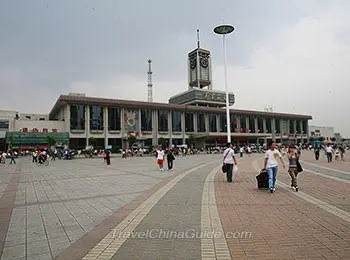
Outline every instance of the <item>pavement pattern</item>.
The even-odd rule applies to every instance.
[[[290,178],[286,170],[279,169],[277,190],[273,194],[257,189],[255,177],[262,165],[263,154],[255,154],[251,157],[238,158],[239,170],[235,175],[233,183],[227,183],[221,170],[222,156],[202,154],[176,158],[174,171],[159,171],[153,157],[135,158],[113,158],[110,166],[105,165],[102,159],[56,160],[47,167],[38,167],[25,157],[18,160],[16,165],[0,165],[0,245],[1,259],[200,259],[350,259],[350,203],[349,184],[350,166],[347,161],[327,163],[322,156],[319,161],[314,161],[312,152],[304,151],[302,157],[304,172],[299,175],[299,193],[290,189]]]

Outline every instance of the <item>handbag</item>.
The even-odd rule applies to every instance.
[[[299,159],[297,159],[297,169],[298,173],[302,172],[303,170],[303,169],[299,161]]]
[[[227,165],[223,162],[222,169],[223,173],[226,173],[227,171]],[[228,151],[224,157],[223,161],[225,160],[230,151]]]

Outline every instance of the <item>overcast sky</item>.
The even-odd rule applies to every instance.
[[[228,69],[228,89],[236,95],[235,108],[261,110],[268,105],[273,106],[274,111],[313,115],[312,125],[332,126],[344,136],[350,136],[350,123],[348,114],[350,106],[350,1],[344,0],[235,0],[178,0],[174,1],[162,0],[137,1],[105,0],[101,1],[75,0],[26,0],[0,0],[0,109],[17,110],[23,112],[48,113],[59,95],[71,92],[80,92],[93,96],[139,100],[147,101],[147,59],[152,58],[154,93],[154,101],[167,102],[170,96],[188,89],[187,80],[187,53],[196,47],[196,28],[200,29],[202,47],[210,50],[212,55],[214,89],[224,90],[223,48],[221,38],[213,33],[213,28],[224,21],[235,26],[235,31],[227,39]]]

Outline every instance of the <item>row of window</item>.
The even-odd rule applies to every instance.
[[[255,119],[257,119],[257,132],[263,132],[264,128],[264,118],[262,117],[230,115],[230,122],[231,130],[237,132],[247,132],[254,133],[256,132]],[[281,120],[277,118],[275,121],[275,129],[276,133],[299,133],[307,131],[307,121]],[[70,112],[70,126],[71,130],[85,130],[85,105],[71,105]],[[90,130],[104,130],[104,116],[103,107],[94,105],[89,107],[90,111]],[[225,114],[218,115],[214,114],[208,114],[208,132],[227,132],[227,123]],[[121,119],[129,120],[124,118],[128,116],[128,114],[122,115],[121,108],[115,107],[108,107],[108,130],[121,130]],[[141,131],[152,131],[152,110],[141,109]],[[168,111],[164,110],[158,110],[158,131],[169,132],[168,125]],[[171,111],[172,118],[172,132],[181,132],[182,128],[181,119],[182,113],[178,111]],[[207,132],[206,117],[204,113],[197,113],[197,132],[201,133],[202,132]],[[194,132],[194,114],[186,111],[185,116],[185,132]],[[271,133],[273,128],[271,118],[266,118],[265,131]],[[138,124],[138,117],[133,118],[135,124]]]

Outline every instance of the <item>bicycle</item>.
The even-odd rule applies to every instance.
[[[49,164],[49,160],[46,159],[42,161],[40,160],[37,161],[37,166],[43,166],[41,165],[48,166]]]

